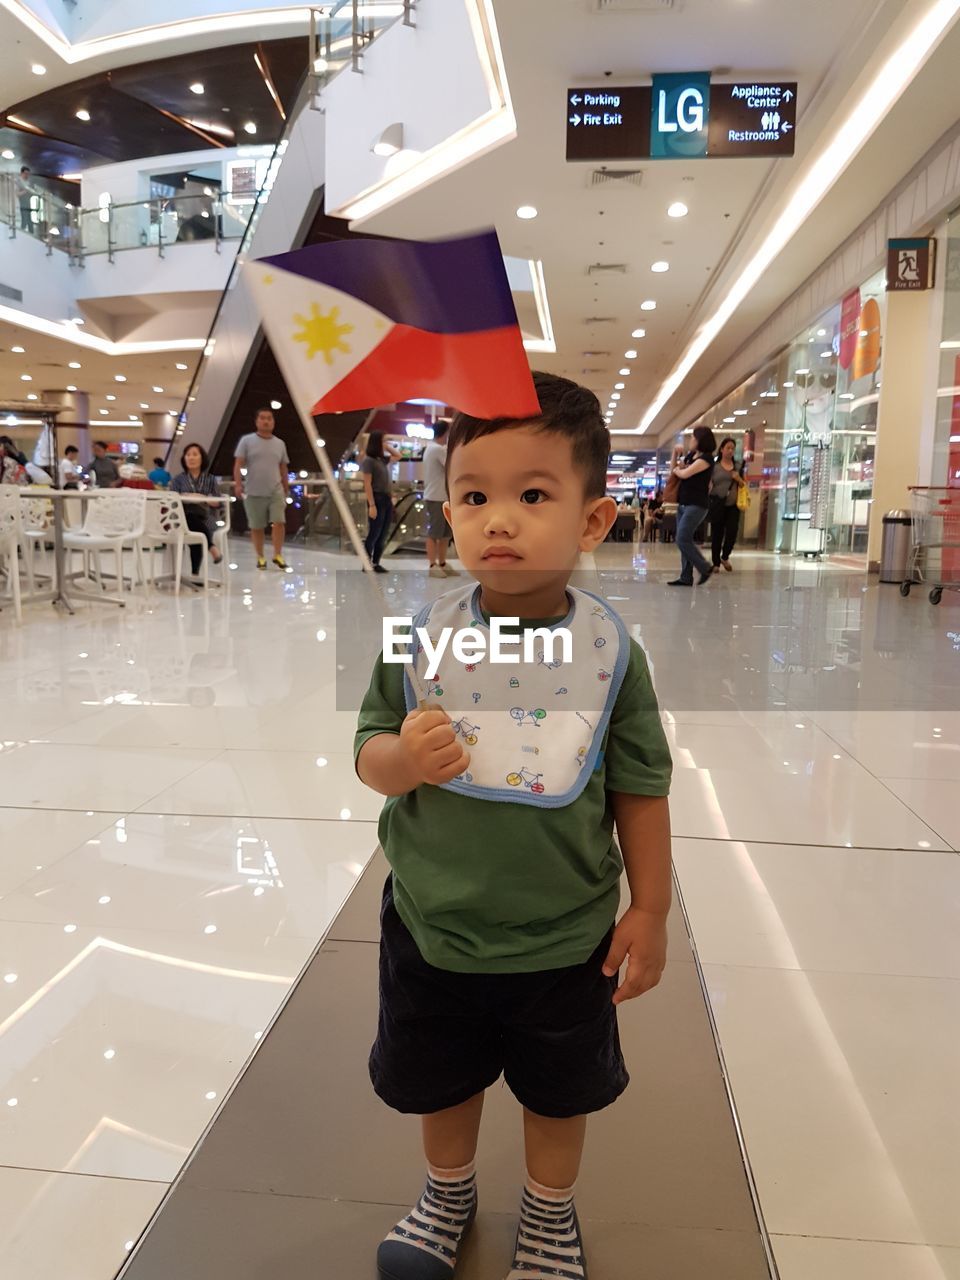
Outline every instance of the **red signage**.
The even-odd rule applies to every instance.
[[[850,368],[858,341],[860,326],[861,295],[858,288],[847,294],[842,301],[840,327],[839,366],[845,370]]]

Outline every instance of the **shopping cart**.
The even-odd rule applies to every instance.
[[[928,486],[910,486],[913,501],[912,522],[912,552],[909,568],[910,577],[900,585],[901,596],[907,597],[913,585],[930,585],[929,598],[931,604],[939,604],[944,590],[960,591],[960,489]],[[953,571],[952,580],[945,580],[949,571]]]

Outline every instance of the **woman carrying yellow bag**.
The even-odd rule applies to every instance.
[[[736,444],[732,438],[728,437],[721,441],[711,480],[710,511],[713,567],[733,571],[729,560],[739,532],[740,512],[748,509],[750,500],[746,482],[734,460]]]

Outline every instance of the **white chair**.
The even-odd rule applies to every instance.
[[[51,500],[43,497],[23,497],[21,501],[21,543],[23,550],[29,593],[36,592],[36,556],[39,549],[41,559],[41,576],[49,579],[53,577],[47,566],[47,542],[53,538],[53,504]]]
[[[17,622],[22,620],[19,568],[19,547],[21,534],[20,487],[12,485],[0,486],[0,558],[7,561],[6,573]]]
[[[124,584],[122,553],[127,545],[133,550],[140,578],[144,579],[141,550],[141,542],[145,531],[146,509],[146,494],[143,490],[121,489],[106,491],[99,496],[89,498],[82,528],[65,532],[63,541],[67,551],[82,551],[86,567],[92,554],[97,585],[102,586],[100,557],[103,552],[113,551],[116,559],[118,587],[122,595]]]
[[[146,519],[142,546],[149,552],[150,570],[150,580],[155,581],[154,563],[157,546],[170,547],[173,555],[173,573],[175,594],[179,594],[181,584],[183,551],[185,546],[198,537],[188,529],[182,502],[178,495],[165,492],[151,493],[146,500]]]

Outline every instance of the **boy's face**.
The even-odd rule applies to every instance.
[[[616,516],[616,503],[610,498],[585,498],[582,475],[573,465],[571,442],[563,435],[538,431],[530,427],[507,428],[456,447],[450,462],[448,478],[449,501],[443,506],[454,535],[460,560],[471,575],[492,592],[517,598],[536,593],[555,583],[565,585],[581,551],[591,551],[602,541]]]

